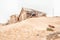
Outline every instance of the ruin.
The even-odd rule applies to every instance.
[[[35,17],[39,17],[44,16],[45,18],[46,14],[47,13],[45,13],[38,11],[32,9],[26,8],[22,8],[21,12],[19,16],[19,21],[26,20],[24,19]]]
[[[12,15],[11,17],[10,15],[10,20],[8,20],[8,24],[10,24],[18,22],[18,17],[16,15]]]
[[[11,15],[10,18],[7,23],[3,24],[6,25],[14,23],[19,22],[26,19],[36,17],[46,17],[46,13],[45,13],[35,10],[27,8],[22,8],[22,9],[19,15],[18,16],[14,15]]]

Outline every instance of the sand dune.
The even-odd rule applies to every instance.
[[[46,37],[47,34],[49,34],[51,33],[46,30],[49,26],[47,25],[51,25],[55,27],[53,30],[55,30],[53,32],[59,31],[60,33],[60,17],[40,17],[36,18],[30,18],[23,21],[17,23],[4,26],[0,27],[0,40],[47,40]]]

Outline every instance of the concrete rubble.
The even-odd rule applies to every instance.
[[[13,15],[11,16],[9,22],[8,20],[8,24],[10,24],[14,23],[19,22],[26,19],[36,17],[44,17],[42,16],[46,17],[46,14],[42,12],[31,9],[26,8],[22,8],[22,9],[18,17],[15,15]]]

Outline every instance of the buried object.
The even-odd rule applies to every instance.
[[[60,32],[57,32],[47,35],[47,40],[60,40]]]

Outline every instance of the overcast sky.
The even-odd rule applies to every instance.
[[[7,22],[8,19],[9,19],[9,16],[13,15],[13,14],[17,14],[18,15],[19,14],[22,7],[25,7],[25,8],[31,8],[36,10],[38,10],[46,13],[48,16],[53,16],[53,13],[55,13],[55,15],[57,15],[57,12],[60,13],[60,11],[57,11],[59,8],[56,7],[55,5],[59,6],[56,4],[56,1],[54,1],[54,3],[53,3],[53,0],[0,0],[0,23],[4,23]],[[54,6],[55,6],[55,9],[57,9],[57,10],[55,10],[55,12],[53,12],[53,8],[54,8]],[[53,5],[55,3],[55,5]],[[56,12],[57,11],[57,12]]]

